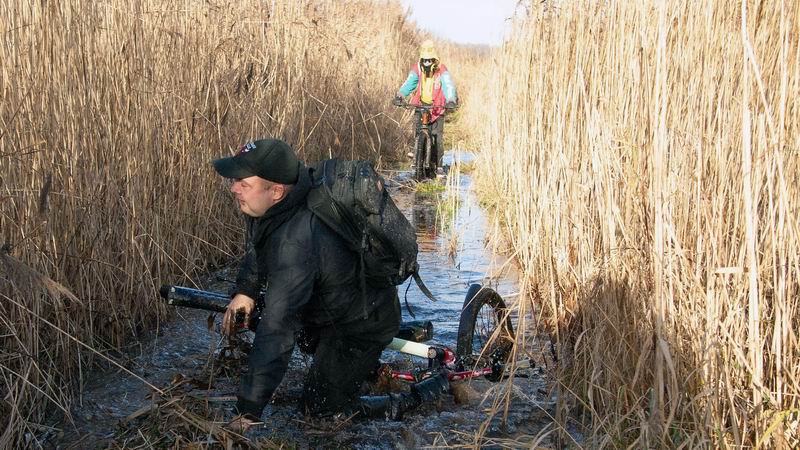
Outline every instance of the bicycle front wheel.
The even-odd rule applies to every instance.
[[[425,162],[425,178],[434,178],[435,176],[436,167],[434,162],[432,162],[432,158],[433,136],[429,134],[426,139],[424,156]]]
[[[495,364],[501,365],[506,363],[513,347],[515,338],[510,316],[505,303],[500,295],[492,289],[484,287],[478,284],[472,284],[469,289],[466,296],[460,317],[456,347],[456,356],[463,364],[465,369],[480,368]],[[485,377],[491,381],[498,381],[502,376],[502,371],[497,371]]]
[[[428,141],[424,132],[420,132],[417,137],[416,143],[415,154],[415,169],[414,178],[418,181],[424,180],[425,174],[425,151]]]

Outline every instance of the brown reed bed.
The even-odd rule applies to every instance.
[[[512,39],[496,54],[496,68],[479,88],[485,95],[468,97],[461,114],[484,133],[479,175],[525,273],[521,289],[532,301],[519,303],[520,318],[535,307],[544,309],[542,318],[558,344],[560,408],[555,418],[562,428],[575,417],[586,426],[587,447],[668,448],[795,448],[800,446],[800,295],[800,229],[797,218],[800,211],[800,3],[783,1],[745,2],[549,2],[528,4],[528,15],[519,21]]]
[[[370,158],[382,164],[395,158],[394,149],[411,127],[384,114],[414,45],[417,32],[406,23],[404,11],[394,2],[271,1],[176,3],[159,0],[140,2],[28,2],[13,0],[0,3],[0,154],[0,245],[4,245],[0,270],[0,448],[35,445],[46,410],[68,416],[72,391],[82,384],[96,357],[85,348],[112,349],[148,329],[158,328],[167,314],[156,298],[156,287],[165,281],[192,283],[195,276],[235,256],[244,236],[223,182],[214,174],[208,161],[231,152],[248,139],[275,135],[293,144],[303,158],[310,160],[331,155]]]

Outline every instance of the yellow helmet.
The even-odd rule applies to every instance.
[[[434,47],[434,44],[432,40],[424,40],[420,45],[420,59],[433,59],[438,60],[438,56]]]

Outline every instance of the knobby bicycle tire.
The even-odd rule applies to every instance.
[[[427,139],[425,133],[419,132],[416,142],[415,155],[415,172],[414,177],[418,182],[424,179],[426,174],[424,160],[424,155]]]
[[[468,290],[460,316],[456,346],[456,357],[462,361],[467,369],[485,366],[494,362],[505,363],[511,352],[514,341],[514,331],[510,316],[507,312],[506,304],[498,293],[490,288],[486,288],[478,284],[472,284]],[[502,373],[494,373],[486,378],[492,381],[497,381],[502,377]],[[491,317],[481,317],[481,311],[487,306],[491,313]],[[478,324],[479,320],[490,320],[489,324]],[[494,337],[495,330],[502,326],[500,332]]]
[[[435,168],[431,168],[432,164],[431,160],[432,158],[433,136],[428,132],[426,136],[425,149],[425,155],[424,159],[425,163],[424,176],[427,178],[433,178],[435,174]]]

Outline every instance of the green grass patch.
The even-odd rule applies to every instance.
[[[441,183],[436,180],[424,180],[426,181],[419,182],[416,186],[416,191],[418,194],[429,195],[437,194],[445,190],[445,186]]]

